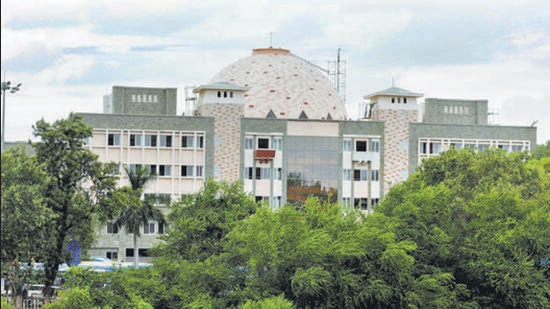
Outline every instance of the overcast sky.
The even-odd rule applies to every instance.
[[[217,72],[238,59],[249,56],[253,48],[273,46],[289,49],[293,53],[322,67],[335,60],[338,48],[342,48],[342,57],[347,63],[347,107],[352,113],[364,95],[390,87],[393,77],[397,86],[431,97],[465,99],[488,99],[491,113],[490,121],[495,124],[528,126],[538,120],[538,144],[550,140],[550,0],[509,0],[343,1],[251,0],[243,1],[173,0],[149,1],[76,0],[45,1],[1,0],[1,61],[2,79],[24,83],[19,92],[7,95],[6,141],[32,139],[32,125],[41,118],[51,121],[67,116],[71,112],[102,112],[102,95],[110,93],[113,85],[134,86],[177,87],[181,105],[184,87],[208,82]]]

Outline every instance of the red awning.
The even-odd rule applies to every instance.
[[[271,149],[256,149],[255,154],[255,159],[264,160],[272,160],[275,156],[276,151]]]

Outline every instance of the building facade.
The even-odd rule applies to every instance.
[[[253,54],[227,66],[209,82],[193,90],[198,97],[191,116],[177,116],[177,92],[175,88],[150,88],[114,86],[112,93],[104,98],[104,114],[82,114],[86,123],[93,127],[93,136],[86,145],[105,162],[118,162],[121,170],[120,186],[129,184],[123,173],[123,166],[147,165],[158,175],[145,189],[146,194],[161,194],[174,201],[185,195],[199,191],[207,179],[242,181],[245,191],[275,209],[287,203],[302,204],[308,196],[314,196],[339,202],[348,207],[371,211],[393,184],[403,181],[420,165],[422,160],[450,148],[470,148],[480,151],[491,146],[509,151],[531,151],[536,144],[536,128],[487,125],[487,100],[425,99],[424,110],[418,108],[422,94],[394,87],[365,96],[364,114],[361,119],[351,121],[346,114],[344,104],[325,76],[317,67],[284,49],[276,48],[253,49]],[[152,221],[144,230],[138,253],[133,252],[132,237],[109,224],[97,232],[98,242],[88,253],[130,262],[136,254],[147,261],[148,250],[167,228]],[[159,205],[166,213],[168,208]]]

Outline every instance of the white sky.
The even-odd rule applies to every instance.
[[[273,46],[290,49],[293,53],[322,67],[336,58],[337,49],[342,47],[342,57],[347,63],[347,109],[353,111],[364,95],[390,87],[393,76],[397,86],[432,97],[464,99],[487,99],[493,115],[490,120],[496,124],[528,126],[537,121],[539,145],[550,139],[550,0],[497,0],[347,1],[248,0],[244,1],[166,0],[156,2],[120,0],[71,0],[47,1],[1,0],[1,61],[2,79],[24,83],[16,94],[7,93],[6,141],[32,139],[32,124],[41,118],[51,121],[67,116],[71,112],[102,112],[102,95],[110,93],[113,85],[136,86],[177,87],[182,102],[184,87],[208,82],[219,71],[236,60],[250,55],[253,48],[268,47],[273,31]]]

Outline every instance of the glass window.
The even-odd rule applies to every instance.
[[[380,150],[380,141],[377,139],[372,139],[370,143],[370,151],[373,152],[379,152]]]
[[[260,149],[269,149],[269,138],[258,138],[258,143],[257,148]]]
[[[108,146],[120,146],[120,142],[121,136],[120,134],[115,134],[112,133],[108,134]]]
[[[170,176],[171,174],[171,165],[159,165],[159,176]]]
[[[160,138],[160,146],[163,147],[172,147],[172,136],[170,135],[161,135]]]
[[[371,170],[371,181],[379,181],[379,170],[375,169]]]
[[[153,223],[149,223],[144,225],[144,234],[154,234],[155,232],[155,224]]]
[[[194,146],[194,138],[195,137],[186,135],[187,136],[182,136],[181,145],[182,148],[193,148]]]
[[[150,165],[150,171],[151,175],[157,175],[157,166],[155,165]]]
[[[185,177],[189,177],[193,176],[193,166],[191,165],[182,165],[181,168],[181,176]]]
[[[164,234],[166,229],[166,227],[164,223],[159,223],[158,226],[158,234]]]
[[[356,146],[355,151],[358,152],[366,152],[367,150],[367,141],[363,140],[357,140],[355,143]]]
[[[113,221],[111,221],[107,223],[107,234],[118,234],[119,230],[118,228]]]
[[[367,181],[368,179],[368,170],[364,169],[355,169],[354,172],[354,181]]]
[[[259,178],[264,179],[270,179],[271,177],[271,169],[269,168],[261,168],[261,177]]]
[[[280,168],[274,168],[273,171],[273,175],[274,173],[273,178],[275,180],[281,180],[282,178],[282,171],[281,173],[282,169]]]
[[[351,140],[344,140],[343,143],[343,151],[351,151]]]
[[[202,177],[203,175],[203,166],[196,166],[196,174],[195,172],[196,177]]]
[[[245,149],[253,149],[253,138],[247,138],[249,137],[245,138]]]
[[[351,180],[351,170],[349,169],[344,169],[343,172],[343,180]]]
[[[273,141],[273,148],[276,150],[281,151],[282,149],[282,139],[279,138],[275,138]]]
[[[147,134],[149,135],[145,135],[145,146],[152,147],[156,147],[157,145],[157,135],[153,135]]]
[[[106,251],[106,257],[112,260],[118,260],[118,252],[116,251]]]
[[[203,149],[204,147],[204,136],[197,136],[197,143],[196,147],[199,149]]]
[[[143,146],[143,136],[140,134],[131,134],[130,137],[130,146]]]

